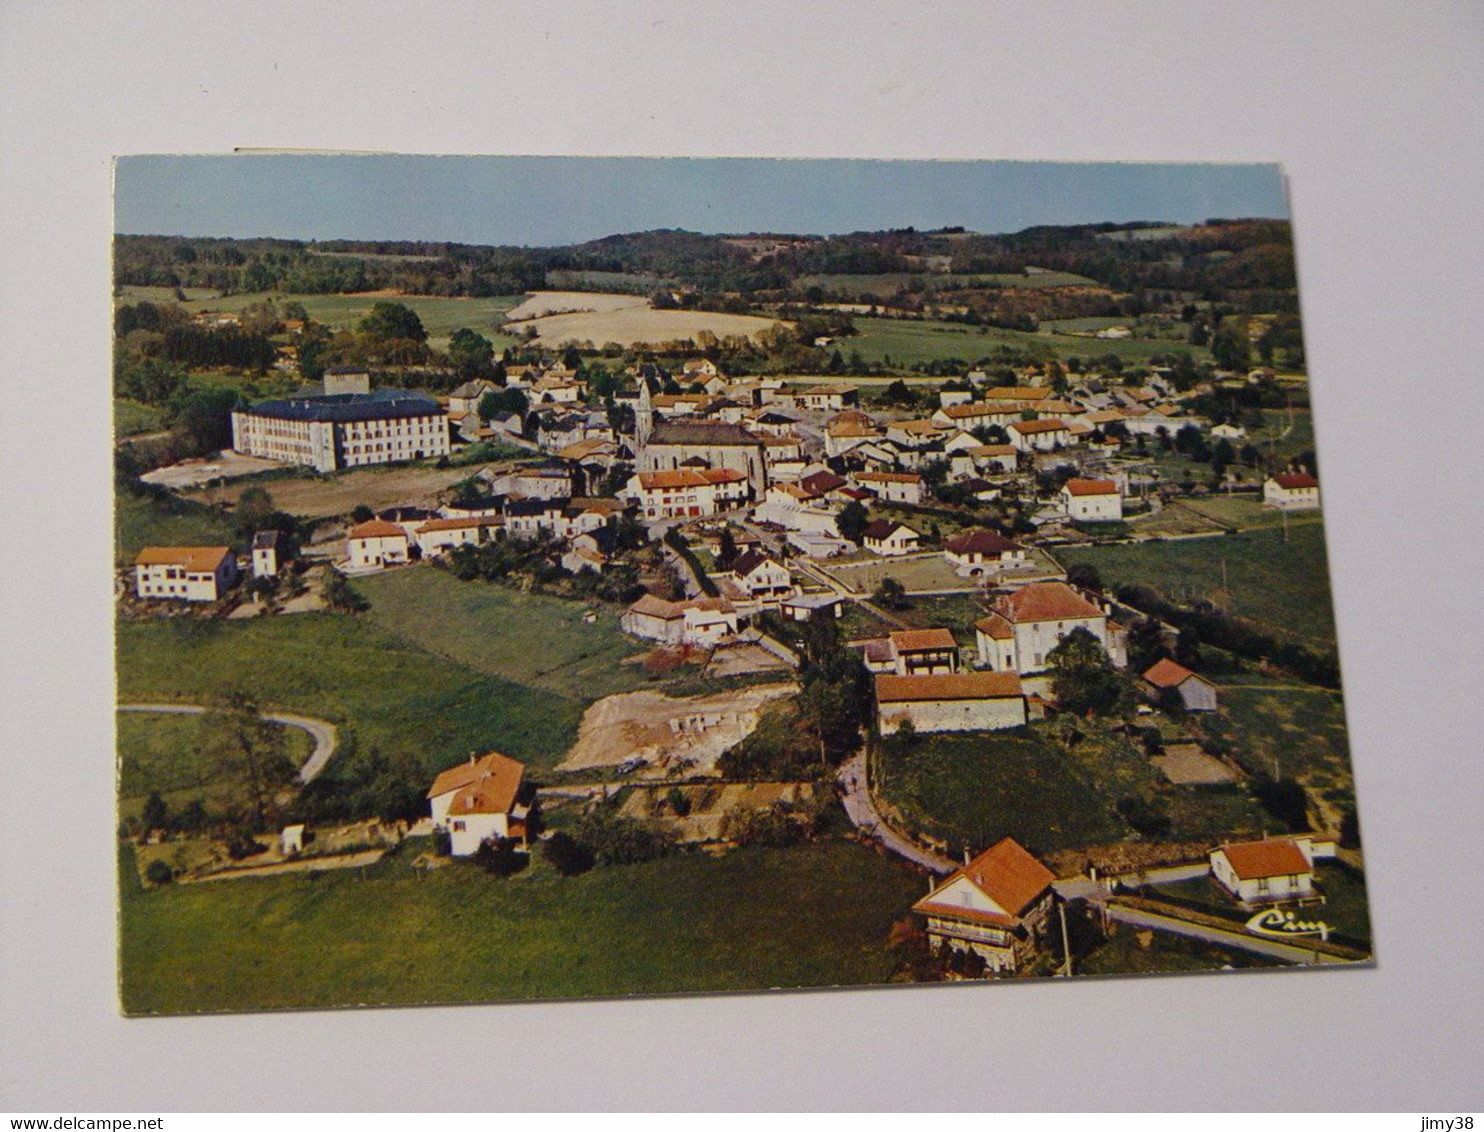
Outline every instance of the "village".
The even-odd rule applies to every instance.
[[[908,292],[864,309],[811,292],[807,303],[712,316],[683,290],[642,297],[542,290],[497,305],[492,337],[456,326],[471,300],[373,299],[359,323],[320,324],[341,308],[312,302],[226,307],[136,291],[120,306],[130,396],[150,396],[155,335],[209,361],[254,344],[260,377],[222,368],[176,381],[174,397],[203,405],[194,451],[172,433],[120,432],[119,524],[120,831],[140,940],[158,915],[200,920],[307,897],[295,886],[316,877],[350,913],[394,918],[441,892],[489,909],[471,944],[492,963],[433,986],[377,974],[374,993],[448,998],[963,979],[1364,962],[1371,956],[1363,869],[1327,590],[1319,480],[1301,351],[1272,318],[1224,319],[1205,358],[1162,345],[1173,332],[1208,341],[1220,313],[1172,292],[1167,313],[1066,322],[1053,357],[1003,345],[978,362],[937,361],[926,351],[957,347],[953,308],[938,301],[917,361],[862,360],[863,332],[895,335],[917,298]],[[752,914],[725,969],[690,934],[764,905],[780,884],[793,900],[846,891],[861,915]],[[600,907],[593,963],[546,972],[533,986],[509,980]],[[188,984],[140,975],[140,1007],[190,1009]],[[1041,306],[1068,310],[1088,281],[1029,273]],[[335,1001],[332,970],[311,986],[274,986],[275,1002]],[[690,331],[694,337],[593,345],[600,337]],[[419,311],[446,329],[447,354],[430,349]],[[345,928],[315,916],[337,954]],[[619,970],[618,937],[645,957]],[[780,254],[742,241],[744,257]]]

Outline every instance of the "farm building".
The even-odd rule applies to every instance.
[[[892,734],[908,722],[918,732],[997,730],[1025,725],[1027,719],[1025,699],[1018,675],[1012,672],[955,673],[939,675],[903,675],[884,673],[875,676],[878,727],[882,734]]]
[[[474,854],[486,839],[513,839],[525,848],[529,807],[520,801],[524,776],[524,764],[492,751],[480,758],[471,755],[469,762],[444,771],[436,777],[427,795],[433,826],[449,834],[451,856],[468,856]]]
[[[855,480],[858,485],[872,492],[883,501],[920,505],[923,498],[923,479],[915,473],[901,473],[869,471],[856,474]]]
[[[780,605],[782,615],[791,620],[801,622],[808,621],[818,618],[828,619],[841,617],[844,612],[844,599],[832,591],[810,593],[799,593],[783,599]]]
[[[957,671],[959,658],[957,644],[951,632],[943,627],[919,630],[905,630],[892,633],[888,638],[896,674],[903,676],[949,674]]]
[[[1118,521],[1122,519],[1122,496],[1115,481],[1074,478],[1066,481],[1059,494],[1059,498],[1068,515],[1072,520],[1090,522]]]
[[[1282,510],[1297,510],[1316,509],[1320,506],[1319,485],[1317,480],[1306,473],[1287,473],[1268,478],[1263,485],[1264,503]]]
[[[621,618],[621,628],[631,635],[664,643],[710,647],[738,632],[738,615],[731,603],[722,598],[703,598],[674,603],[647,593],[627,609]]]
[[[975,623],[980,666],[997,671],[1011,671],[1023,674],[1045,670],[1050,652],[1068,635],[1080,627],[1090,632],[1100,643],[1118,668],[1126,664],[1126,631],[1109,620],[1104,610],[1065,582],[1049,581],[1033,583],[995,600],[991,613]]]
[[[436,400],[392,388],[368,392],[337,393],[262,402],[252,408],[232,412],[232,448],[238,453],[312,467],[320,472],[449,454],[448,413]]]
[[[1172,691],[1179,697],[1186,711],[1197,712],[1216,711],[1218,706],[1217,691],[1215,685],[1169,658],[1163,658],[1142,674],[1142,680],[1147,691],[1157,699]]]
[[[144,547],[135,560],[136,593],[139,598],[206,602],[217,601],[238,577],[237,561],[228,546],[198,547]]]
[[[1053,888],[1054,874],[1013,839],[1006,838],[947,877],[914,905],[913,911],[924,917],[929,945],[936,952],[945,947],[974,952],[984,959],[988,969],[997,973],[1011,973],[1029,960],[1047,938],[1055,898]]]

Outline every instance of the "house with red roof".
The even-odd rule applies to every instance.
[[[1268,478],[1263,484],[1264,504],[1286,511],[1320,508],[1319,484],[1317,480],[1306,472],[1277,474]]]
[[[1314,882],[1315,843],[1311,837],[1285,837],[1221,845],[1210,852],[1211,872],[1217,882],[1242,904],[1252,905],[1309,899],[1318,895]]]
[[[410,560],[411,541],[403,526],[377,517],[352,527],[348,533],[348,549],[350,564],[354,569],[367,570],[405,563]]]
[[[920,534],[903,523],[879,518],[868,524],[863,532],[862,541],[866,550],[881,556],[898,556],[908,554],[920,548]]]
[[[228,546],[155,547],[142,548],[135,561],[136,592],[138,598],[209,602],[218,600],[238,577],[237,559]]]
[[[1069,518],[1075,521],[1094,522],[1120,521],[1123,517],[1121,493],[1117,484],[1113,480],[1073,478],[1066,482],[1059,493],[1058,497]]]
[[[992,973],[1012,973],[1027,964],[1050,936],[1050,916],[1055,901],[1053,872],[1015,841],[1007,837],[948,876],[913,906],[913,911],[924,918],[929,945],[936,954],[946,948],[978,954]]]
[[[975,623],[980,667],[1023,674],[1045,671],[1049,655],[1064,638],[1081,627],[1096,638],[1118,668],[1127,664],[1127,631],[1109,619],[1105,610],[1083,593],[1063,581],[1034,582],[996,599],[988,615]]]
[[[527,846],[529,806],[522,801],[524,765],[494,751],[481,757],[471,755],[469,761],[444,771],[436,777],[427,795],[433,826],[449,834],[451,856],[473,855],[484,841],[492,839],[513,839],[523,848]]]
[[[895,631],[887,637],[894,663],[894,671],[900,675],[932,675],[957,672],[959,656],[957,643],[950,630],[943,628]]]
[[[1186,711],[1195,712],[1215,711],[1218,707],[1217,691],[1214,684],[1169,658],[1162,658],[1142,674],[1141,680],[1146,691],[1158,701],[1172,692],[1179,697],[1181,703]]]
[[[682,644],[709,648],[736,634],[739,627],[739,615],[732,603],[723,598],[701,598],[672,602],[646,593],[630,606],[619,619],[623,630],[635,636],[670,644]]]

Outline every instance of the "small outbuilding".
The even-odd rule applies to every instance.
[[[1157,699],[1161,699],[1172,690],[1177,694],[1186,711],[1195,712],[1215,711],[1218,707],[1217,689],[1214,684],[1169,658],[1163,658],[1142,674],[1142,680],[1147,691]]]

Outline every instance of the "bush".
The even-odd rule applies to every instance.
[[[671,788],[666,797],[666,801],[676,816],[682,818],[688,816],[692,808],[690,799],[677,787]]]
[[[621,816],[611,810],[600,808],[583,818],[574,829],[573,837],[591,852],[598,864],[604,865],[641,863],[658,858],[671,850],[671,842],[659,832],[650,829],[631,818]]]
[[[1361,837],[1357,811],[1353,807],[1346,810],[1343,814],[1339,830],[1340,844],[1343,848],[1357,849],[1361,848]]]
[[[543,858],[563,876],[574,876],[586,872],[594,866],[595,858],[591,849],[578,841],[565,831],[558,831],[542,843]]]
[[[145,878],[151,885],[160,886],[171,883],[174,878],[174,873],[169,864],[161,859],[154,859],[146,869]]]
[[[1258,781],[1253,790],[1253,795],[1270,814],[1285,824],[1290,832],[1300,832],[1308,829],[1308,796],[1303,787],[1293,779],[1278,779],[1265,778]]]
[[[1166,836],[1170,831],[1172,824],[1170,816],[1160,804],[1138,796],[1126,796],[1118,801],[1116,808],[1118,812],[1129,825],[1140,834],[1152,837]]]
[[[448,857],[451,853],[451,834],[445,829],[440,827],[433,830],[432,841],[434,854],[439,857]]]
[[[517,849],[515,840],[509,838],[486,838],[480,845],[475,854],[475,861],[488,872],[498,876],[511,876],[525,869],[529,862],[528,854]]]

